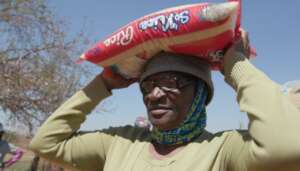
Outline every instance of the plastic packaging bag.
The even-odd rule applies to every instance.
[[[145,16],[130,23],[117,31],[104,40],[99,42],[93,47],[85,52],[80,58],[91,62],[118,73],[127,78],[135,78],[139,77],[142,68],[146,61],[159,52],[163,51],[191,55],[206,59],[207,61],[211,63],[212,69],[218,70],[225,50],[235,39],[239,37],[240,17],[240,1],[234,1],[217,4],[201,3],[176,7],[167,9]]]

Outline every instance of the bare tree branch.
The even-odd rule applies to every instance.
[[[21,124],[28,129],[28,133],[32,134],[39,125],[68,97],[76,91],[81,84],[80,80],[87,71],[80,66],[75,64],[74,57],[78,56],[83,47],[83,37],[81,34],[76,37],[70,37],[64,29],[64,23],[56,18],[48,8],[45,0],[0,0],[0,41],[1,45],[0,50],[0,109],[4,111],[6,116],[10,122]]]

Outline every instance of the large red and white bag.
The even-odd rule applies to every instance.
[[[91,62],[101,66],[107,69],[112,69],[127,78],[134,78],[139,77],[142,68],[146,61],[159,52],[164,51],[192,55],[205,59],[211,63],[213,69],[219,70],[221,58],[223,57],[224,51],[239,35],[240,19],[240,0],[230,0],[232,1],[218,4],[202,3],[175,7],[167,9],[148,15],[136,20],[121,28],[104,40],[99,42],[93,47],[84,53],[80,58]]]

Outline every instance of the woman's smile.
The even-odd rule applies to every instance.
[[[157,109],[150,110],[149,113],[154,119],[158,119],[162,118],[165,114],[171,110],[170,108],[155,108]]]

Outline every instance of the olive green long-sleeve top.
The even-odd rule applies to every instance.
[[[149,151],[150,144],[148,131],[139,128],[128,126],[84,133],[77,132],[86,117],[101,100],[111,95],[105,87],[100,77],[96,77],[91,83],[74,95],[53,113],[40,128],[30,144],[31,149],[42,156],[56,162],[67,165],[79,170],[92,171],[116,171],[121,170],[130,171],[220,171],[264,170],[268,166],[270,170],[300,170],[300,113],[280,91],[280,87],[255,67],[239,53],[235,53],[232,57],[226,59],[224,73],[226,82],[236,90],[240,110],[247,113],[249,120],[249,126],[248,131],[226,131],[215,134],[205,132],[194,141],[190,143],[177,153],[164,159],[157,159]],[[226,113],[221,115],[225,117]]]

